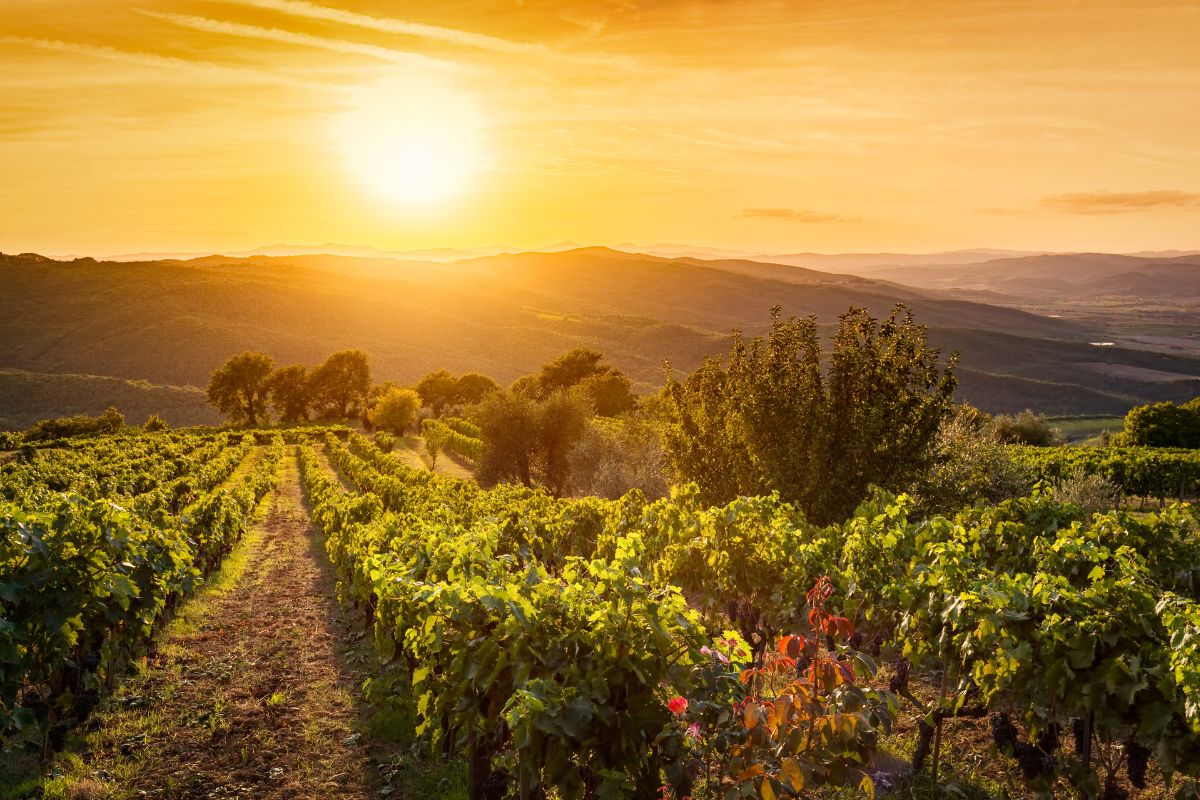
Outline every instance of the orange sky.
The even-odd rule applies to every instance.
[[[677,242],[768,251],[934,250],[978,246],[1047,249],[1131,250],[1200,247],[1200,3],[1013,0],[932,2],[627,0],[623,2],[298,0],[0,0],[0,250],[87,254],[235,250],[276,243],[350,243],[391,249],[502,244],[533,247],[565,240],[591,244]]]

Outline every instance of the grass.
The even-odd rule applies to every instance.
[[[1123,431],[1124,418],[1115,416],[1073,416],[1071,417],[1049,417],[1048,421],[1052,427],[1059,429],[1069,443],[1093,443],[1106,429],[1112,436]]]

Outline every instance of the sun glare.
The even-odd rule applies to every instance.
[[[478,173],[482,156],[481,125],[478,109],[470,96],[454,87],[439,83],[416,84],[405,81],[389,81],[356,90],[350,106],[339,118],[337,136],[348,167],[357,179],[382,200],[412,208],[424,208],[438,205],[470,188]]]

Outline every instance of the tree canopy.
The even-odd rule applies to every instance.
[[[207,390],[207,401],[236,423],[246,423],[253,426],[266,419],[267,398],[270,387],[269,379],[274,367],[274,361],[270,356],[257,352],[243,352],[232,357],[223,365],[211,374]]]
[[[325,417],[345,418],[356,415],[365,408],[371,385],[369,361],[367,354],[360,350],[343,350],[331,355],[313,371],[310,383],[314,404],[320,407]]]
[[[273,408],[281,422],[292,423],[307,421],[309,417],[309,410],[312,399],[312,389],[308,369],[303,365],[298,364],[281,368],[274,372],[269,378],[269,391]]]
[[[1129,411],[1125,418],[1122,439],[1125,444],[1158,447],[1200,448],[1200,398],[1196,398],[1182,405],[1166,402],[1138,406]]]
[[[393,388],[380,397],[368,414],[369,422],[377,428],[402,436],[414,426],[421,403],[421,399],[417,392],[411,389]]]
[[[928,465],[939,426],[951,409],[956,356],[939,370],[939,351],[927,347],[925,329],[902,306],[880,322],[858,307],[841,315],[826,372],[822,372],[822,350],[815,318],[784,318],[773,308],[770,334],[747,341],[738,332],[726,362],[711,358],[683,380],[668,379],[664,444],[667,460],[679,478],[696,482],[708,502],[723,503],[737,496],[776,492],[799,505],[814,522],[825,523],[846,517],[866,495],[871,484],[897,490]]]

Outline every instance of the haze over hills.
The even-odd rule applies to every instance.
[[[827,327],[852,304],[885,316],[898,301],[908,305],[943,350],[961,350],[960,398],[995,412],[1030,407],[1050,413],[1122,413],[1135,403],[1200,395],[1200,361],[1194,348],[1160,352],[1137,346],[1099,346],[1113,337],[1112,329],[1093,319],[1067,319],[968,298],[938,287],[909,285],[889,269],[876,278],[738,258],[665,257],[596,247],[563,251],[490,255],[442,263],[409,259],[300,254],[128,262],[56,261],[33,255],[0,256],[0,367],[18,371],[23,390],[13,390],[18,373],[0,373],[4,425],[20,425],[67,407],[60,400],[42,406],[28,387],[42,376],[97,376],[142,383],[139,391],[184,387],[164,396],[163,407],[175,423],[212,421],[199,392],[211,371],[234,352],[257,348],[281,363],[316,363],[335,350],[357,346],[371,354],[376,380],[413,381],[432,369],[479,370],[508,382],[577,344],[595,347],[628,372],[644,391],[662,383],[664,360],[678,370],[690,370],[705,356],[724,352],[734,327],[754,334],[767,328],[769,307],[781,305],[785,314],[814,315]],[[942,265],[948,274],[1000,274],[995,258],[980,265]],[[1132,262],[1120,256],[1096,260],[1121,266],[1097,278],[1114,281]],[[1036,272],[1027,262],[1052,255],[1003,260],[1009,269]],[[32,398],[16,409],[16,397]]]

